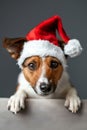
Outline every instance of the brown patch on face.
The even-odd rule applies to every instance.
[[[63,67],[59,60],[56,58],[49,56],[45,59],[44,63],[45,63],[46,72],[46,76],[48,79],[48,81],[51,81],[53,85],[57,85],[58,81],[61,77],[63,71]],[[55,67],[52,67],[53,66]]]
[[[42,63],[42,59],[38,56],[34,56],[29,58],[28,58],[24,61],[23,68],[23,72],[26,79],[31,85],[33,88],[35,86],[37,81],[39,78],[41,74]],[[35,65],[33,70],[31,65],[34,64]]]

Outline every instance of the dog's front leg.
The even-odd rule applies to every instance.
[[[65,99],[66,97],[65,103],[65,107],[67,107],[72,113],[76,113],[78,110],[81,104],[81,101],[78,95],[77,96],[77,92],[75,88],[71,86],[71,88],[70,86],[68,90],[67,88],[67,93]]]
[[[27,93],[23,90],[19,88],[15,94],[11,96],[9,100],[8,101],[8,105],[7,106],[10,111],[16,114],[16,113],[20,111],[20,110],[25,108],[25,100],[27,97]]]

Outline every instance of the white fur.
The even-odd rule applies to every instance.
[[[61,62],[64,67],[66,65],[66,61],[62,50],[60,47],[54,45],[48,41],[46,40],[30,40],[32,41],[25,42],[23,48],[23,52],[22,50],[21,55],[18,60],[17,64],[18,64],[21,69],[22,67],[22,65],[25,59],[32,56],[41,56],[39,57],[52,56],[58,58]]]
[[[46,68],[45,68],[45,64],[42,65],[42,71],[41,71],[41,74],[36,84],[36,91],[38,91],[38,94],[41,94],[42,92],[40,88],[40,87],[39,87],[41,83],[43,83],[43,82],[47,84],[50,82],[48,80],[46,76]],[[44,58],[41,59],[44,61]],[[44,63],[44,62],[43,62]]]
[[[57,88],[55,92],[55,93],[48,95],[50,96],[45,96],[45,97],[37,95],[34,90],[33,90],[31,86],[26,80],[22,72],[20,74],[18,80],[18,84],[19,82],[20,86],[17,92],[12,96],[10,98],[8,102],[8,108],[10,108],[10,111],[14,112],[15,114],[21,110],[21,108],[24,109],[25,107],[25,99],[27,96],[33,98],[57,98],[62,97],[62,93],[65,91],[67,91],[66,99],[65,102],[65,106],[68,107],[68,108],[71,112],[76,113],[78,109],[79,108],[81,103],[80,99],[77,95],[77,93],[74,87],[73,89],[69,81],[69,77],[66,71],[64,70],[63,74],[61,78],[58,83]]]
[[[39,83],[44,82],[47,84],[48,84],[48,80],[46,76],[46,72],[45,63],[44,62],[45,58],[42,58],[43,62],[41,74],[37,82],[41,82]]]
[[[74,57],[80,55],[81,51],[82,53],[82,48],[80,42],[76,39],[71,39],[73,40],[69,40],[67,44],[68,45],[65,45],[64,49],[64,53],[69,56],[72,57]]]

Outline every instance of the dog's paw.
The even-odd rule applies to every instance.
[[[74,96],[69,96],[67,97],[64,105],[66,106],[64,107],[67,107],[72,113],[76,113],[80,107],[81,106],[81,102],[80,98],[76,95],[72,95]]]
[[[8,101],[8,105],[7,106],[8,110],[9,110],[14,113],[16,114],[16,113],[20,111],[20,110],[25,108],[25,96],[22,94],[23,95],[19,94],[14,94],[13,97],[12,95]]]

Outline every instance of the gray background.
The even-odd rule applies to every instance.
[[[87,0],[82,1],[80,0],[13,0],[0,0],[0,97],[8,97],[14,93],[16,87],[17,81],[17,76],[20,71],[20,70],[16,64],[16,61],[11,58],[5,49],[2,48],[2,39],[7,36],[8,37],[16,37],[25,36],[27,32],[43,20],[52,16],[56,14],[60,15],[62,18],[64,27],[67,33],[71,38],[75,38],[79,39],[84,49],[83,53],[78,57],[73,59],[68,59],[68,65],[69,65],[68,69],[70,76],[71,80],[76,87],[78,91],[81,98],[87,98],[87,80],[86,76],[87,72],[86,66],[87,66],[87,28],[86,30],[87,24]]]

